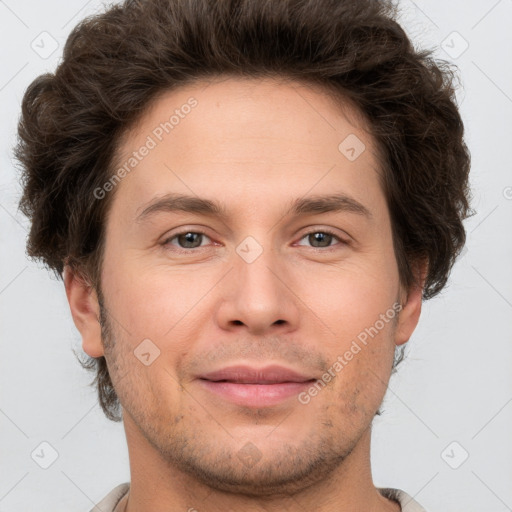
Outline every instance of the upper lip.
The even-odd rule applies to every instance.
[[[200,379],[212,381],[225,381],[250,384],[270,384],[288,382],[306,382],[315,378],[306,375],[285,367],[277,365],[272,365],[259,368],[249,366],[237,365],[227,367],[214,371],[200,375]]]

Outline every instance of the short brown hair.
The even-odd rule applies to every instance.
[[[222,75],[252,77],[280,76],[324,86],[326,91],[336,90],[360,109],[380,150],[384,189],[392,221],[393,240],[401,282],[408,288],[417,282],[413,263],[420,261],[429,262],[422,297],[427,300],[439,293],[446,283],[452,267],[466,240],[462,220],[470,215],[468,177],[471,157],[463,139],[463,124],[456,105],[454,70],[448,62],[432,59],[432,50],[416,50],[397,20],[398,8],[391,0],[128,0],[78,24],[67,39],[62,60],[54,74],[45,74],[35,79],[24,94],[16,155],[22,166],[23,194],[19,208],[32,222],[27,244],[27,255],[41,260],[60,277],[67,262],[99,292],[105,220],[112,194],[99,202],[92,193],[109,179],[121,136],[135,123],[160,93],[192,82]],[[87,363],[96,373],[100,403],[109,419],[120,419],[114,412],[118,403],[103,356]]]

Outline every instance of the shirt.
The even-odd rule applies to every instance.
[[[398,502],[401,506],[402,512],[426,512],[424,508],[403,490],[390,488],[377,488],[380,493],[385,497]],[[130,484],[127,482],[117,486],[97,504],[90,512],[120,512],[115,510],[121,499],[128,493]]]

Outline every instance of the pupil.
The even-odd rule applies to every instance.
[[[196,242],[200,235],[199,233],[192,233],[190,232],[183,235],[180,235],[180,244],[184,245],[189,248],[199,246],[196,244],[194,246],[194,238],[196,238]]]
[[[309,235],[310,241],[314,246],[318,242],[320,247],[324,247],[329,246],[332,236],[331,234],[318,232],[313,234]],[[180,235],[180,243],[183,242],[188,247],[198,247],[197,242],[201,234],[189,232],[183,235]],[[193,244],[195,240],[196,244]]]
[[[320,247],[325,247],[330,245],[330,240],[331,242],[332,235],[331,235],[327,233],[323,233],[319,232],[320,233],[315,233],[311,235],[310,236],[310,242],[314,245],[313,241],[314,242],[320,242]]]

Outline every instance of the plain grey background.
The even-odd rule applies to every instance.
[[[417,47],[437,47],[435,56],[457,64],[461,83],[458,100],[466,129],[466,140],[472,155],[472,182],[476,215],[467,221],[468,247],[454,268],[448,288],[438,297],[424,303],[420,324],[408,344],[407,358],[390,382],[381,417],[374,421],[372,460],[375,485],[401,488],[416,498],[430,512],[503,512],[512,510],[512,174],[509,155],[512,143],[512,0],[401,1],[402,23]],[[0,103],[1,107],[0,170],[0,391],[0,512],[28,511],[87,511],[116,485],[129,480],[128,458],[123,426],[106,420],[97,402],[95,389],[88,385],[92,378],[77,362],[72,349],[81,350],[81,340],[71,318],[62,282],[25,256],[26,219],[17,211],[20,189],[12,156],[20,102],[25,88],[39,74],[56,69],[67,34],[80,19],[101,9],[101,2],[80,0],[0,1]]]

